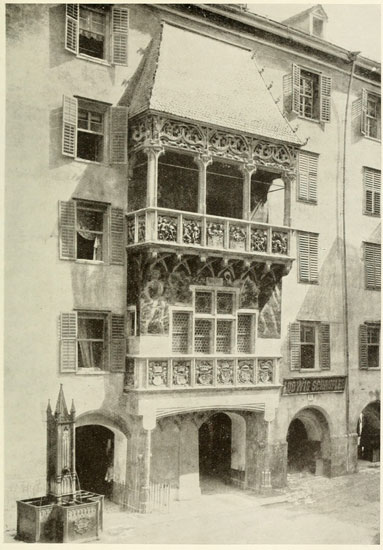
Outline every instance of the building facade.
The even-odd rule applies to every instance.
[[[313,473],[332,476],[355,472],[358,458],[377,459],[380,374],[380,64],[324,41],[326,14],[320,5],[280,24],[254,14],[240,5],[15,4],[7,7],[6,283],[5,394],[6,428],[6,522],[14,522],[15,500],[45,494],[46,428],[45,406],[62,382],[66,396],[77,403],[76,444],[78,485],[147,512],[153,486],[168,486],[172,498],[197,498],[207,477],[216,477],[256,491],[285,486],[288,468],[310,469]]]

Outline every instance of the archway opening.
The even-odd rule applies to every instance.
[[[201,483],[206,478],[214,479],[226,482],[230,480],[231,457],[232,437],[232,425],[230,417],[222,412],[215,414],[202,424],[199,430],[199,469]]]
[[[76,428],[76,468],[79,484],[81,489],[105,495],[108,498],[112,498],[113,490],[114,440],[114,433],[109,429],[100,425],[84,425]]]
[[[329,428],[326,420],[322,413],[314,409],[302,409],[290,423],[287,436],[288,450],[288,473],[301,472],[306,472],[318,475],[330,475],[331,463],[331,454]]]
[[[376,462],[380,461],[380,401],[375,401],[366,406],[359,417],[357,429],[358,437],[358,458],[364,460],[372,462]]]

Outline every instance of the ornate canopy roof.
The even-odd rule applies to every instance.
[[[120,103],[130,103],[130,118],[148,110],[250,134],[268,139],[273,139],[294,145],[302,145],[301,141],[295,134],[275,103],[260,74],[252,57],[252,52],[247,49],[168,24],[163,22],[160,34],[152,42],[146,52],[141,66],[134,79],[134,83]]]

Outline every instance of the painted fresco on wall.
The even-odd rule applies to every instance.
[[[276,338],[280,337],[281,291],[280,279],[282,275],[279,266],[265,273],[263,264],[246,266],[241,262],[236,261],[225,263],[219,258],[210,258],[203,262],[198,256],[184,256],[180,258],[175,254],[162,254],[151,256],[147,253],[137,253],[130,256],[128,263],[128,305],[135,305],[137,309],[139,331],[139,335],[165,335],[169,333],[169,306],[178,305],[192,305],[191,285],[212,285],[228,287],[236,287],[240,289],[240,308],[251,309],[260,309],[258,336],[262,338]]]

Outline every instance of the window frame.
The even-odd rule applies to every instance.
[[[298,174],[296,190],[296,195],[297,201],[305,204],[316,205],[318,204],[318,177],[319,155],[320,154],[309,151],[300,150],[298,154]],[[307,196],[303,196],[301,182],[301,173],[307,173]],[[307,171],[303,170],[303,160],[306,156]],[[310,195],[315,195],[315,198],[310,198]],[[315,166],[315,171],[313,168],[313,163]],[[312,176],[313,180],[310,180]]]
[[[108,243],[108,234],[107,230],[108,224],[108,206],[101,203],[86,202],[81,200],[75,200],[75,254],[76,256],[75,261],[80,262],[89,262],[99,264],[106,263]],[[97,212],[102,213],[103,227],[102,231],[90,230],[85,230],[90,233],[102,236],[101,240],[102,256],[102,260],[82,258],[78,258],[78,236],[79,232],[78,223],[78,211],[80,210],[91,212]]]
[[[92,7],[86,4],[79,4],[78,23],[78,57],[110,65],[110,52],[111,34],[110,30],[111,22],[111,15],[110,11],[103,11],[99,9]],[[80,42],[81,30],[87,30],[81,28],[81,10],[84,10],[91,13],[91,14],[95,13],[104,17],[104,34],[102,34],[104,40],[104,48],[103,57],[101,58],[80,51]],[[96,34],[100,34],[102,33],[93,33]]]
[[[309,371],[320,370],[319,365],[319,338],[318,323],[310,321],[300,321],[300,358],[300,371]],[[302,355],[303,346],[314,346],[314,362],[313,367],[306,367],[302,366]],[[302,341],[302,329],[314,329],[314,342]]]
[[[379,267],[379,263],[381,266],[381,244],[379,243],[363,242],[363,249],[364,271],[365,289],[375,291],[381,291],[381,273]],[[372,268],[374,272],[374,284],[369,286],[368,277],[369,279],[368,268]],[[371,253],[373,257],[373,263],[369,264],[367,261],[367,256],[369,247]],[[374,251],[379,251],[379,253],[373,252]],[[378,281],[378,284],[375,282]]]
[[[319,233],[301,231],[297,231],[297,277],[298,283],[305,284],[319,284]],[[308,240],[307,249],[307,262],[308,278],[306,279],[302,278],[302,257],[304,253],[300,248],[301,238],[306,235]],[[316,249],[316,259],[311,250],[314,247],[314,242]],[[316,243],[314,238],[314,237],[316,238]]]
[[[108,312],[103,312],[79,309],[77,312],[77,320],[78,324],[81,319],[102,319],[104,324],[103,329],[103,339],[85,338],[81,338],[77,334],[77,354],[78,358],[77,363],[77,374],[104,374],[110,372],[110,356],[109,358],[110,350],[109,341],[110,321]],[[80,348],[80,342],[103,342],[103,369],[98,369],[93,366],[92,368],[81,367],[79,366]]]
[[[367,369],[370,370],[380,370],[381,366],[380,363],[380,344],[381,330],[380,323],[366,322],[365,325],[366,325],[367,333]],[[376,367],[369,366],[368,362],[368,358],[369,350],[370,347],[377,347],[378,349],[378,366]],[[378,341],[377,343],[373,342],[369,342],[369,336],[370,336],[369,332],[374,330],[378,330]]]
[[[331,323],[322,321],[300,319],[289,324],[289,362],[290,370],[300,372],[313,372],[330,371],[332,368],[331,353]],[[314,367],[302,367],[302,346],[314,345]],[[314,343],[303,341],[302,336],[302,328],[305,327],[314,329]]]
[[[108,164],[107,154],[109,142],[108,138],[110,129],[110,125],[108,113],[109,109],[109,105],[105,103],[99,102],[94,100],[77,97],[78,106],[77,111],[76,147],[74,160],[94,164]],[[96,159],[88,159],[78,156],[79,133],[85,134],[88,134],[101,137],[102,141],[100,156],[102,158]],[[80,111],[85,111],[88,115],[88,124],[90,121],[89,115],[97,113],[101,115],[102,119],[102,132],[98,132],[88,129],[80,128],[79,123],[79,115]]]
[[[377,169],[365,166],[363,166],[363,214],[368,216],[380,218],[381,214],[380,204],[381,200],[381,171]],[[368,185],[367,181],[367,177],[369,172],[377,176],[371,175],[371,177],[375,180],[375,177],[379,178],[379,184],[376,185],[374,180],[371,187],[371,189],[367,189]],[[371,192],[371,196],[372,212],[367,209],[368,200],[367,202],[367,192]],[[377,194],[378,196],[379,211],[377,213],[375,210],[375,198]],[[379,190],[375,189],[375,185],[378,187],[379,185]]]
[[[380,127],[381,123],[381,107],[380,103],[381,99],[379,94],[366,90],[366,106],[365,119],[366,117],[365,126],[365,136],[370,139],[378,141],[382,140],[381,139],[381,131]],[[369,115],[368,108],[368,104],[373,98],[375,101],[375,107],[377,112],[375,117]],[[370,134],[370,129],[371,121],[376,120],[376,136]]]

